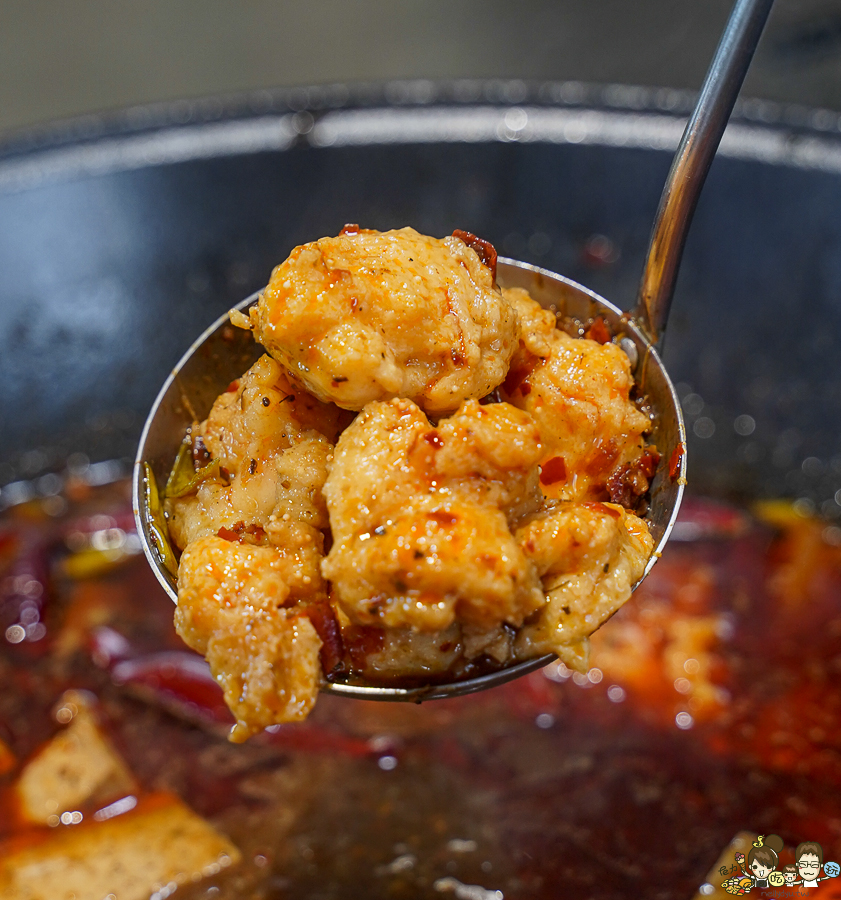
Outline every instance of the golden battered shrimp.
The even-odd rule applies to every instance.
[[[506,403],[483,406],[470,400],[452,417],[433,429],[421,410],[408,399],[369,404],[340,437],[325,489],[334,543],[322,566],[322,573],[332,584],[334,596],[352,621],[364,625],[409,626],[422,631],[439,631],[457,621],[490,629],[504,622],[516,626],[545,602],[536,571],[514,539],[508,523],[538,508],[541,501],[536,465],[542,451],[532,419]]]
[[[165,500],[173,542],[181,549],[197,539],[218,533],[220,528],[233,529],[238,523],[266,528],[272,516],[285,516],[314,530],[327,528],[327,512],[321,491],[336,437],[349,415],[331,404],[322,404],[290,380],[276,361],[264,354],[229,390],[217,398],[207,419],[192,434],[192,454],[198,468],[215,464],[193,492]]]
[[[264,355],[242,378],[216,400],[207,419],[193,431],[191,451],[199,472],[166,502],[172,540],[184,550],[179,563],[175,629],[188,645],[205,655],[237,720],[231,739],[239,741],[272,724],[303,719],[313,706],[322,675],[320,656],[322,642],[306,611],[313,604],[328,606],[326,586],[319,572],[328,520],[322,489],[335,439],[348,414],[331,405],[322,404],[287,378],[278,362]]]
[[[277,267],[248,320],[240,314],[232,315],[232,321],[252,328],[256,339],[318,398],[352,410],[361,410],[368,402],[398,397],[411,399],[428,412],[438,414],[456,409],[465,400],[483,397],[502,382],[518,343],[519,329],[516,314],[495,283],[491,269],[457,236],[438,240],[405,228],[383,233],[365,230],[349,231],[297,247],[283,264]]]
[[[546,508],[522,524],[515,532],[515,539],[540,575],[547,600],[537,616],[519,631],[515,644],[515,655],[521,660],[552,651],[573,668],[586,669],[589,636],[629,598],[634,584],[639,580],[653,549],[653,540],[645,523],[635,515],[615,504],[595,502],[550,502]]]
[[[568,500],[578,499],[611,500],[630,507],[646,490],[658,458],[655,449],[646,447],[643,436],[652,423],[629,399],[633,383],[627,355],[613,343],[600,344],[593,340],[573,338],[556,328],[555,315],[541,307],[522,288],[503,291],[517,311],[522,330],[521,342],[500,394],[510,403],[530,413],[536,420],[544,446],[540,482],[547,497]]]
[[[305,719],[315,702],[322,676],[320,660],[321,640],[304,610],[293,605],[296,596],[311,596],[311,576],[306,574],[310,567],[293,552],[226,540],[220,537],[206,537],[190,544],[181,557],[178,576],[178,602],[175,614],[176,630],[189,646],[205,655],[213,673],[223,690],[226,703],[238,721],[230,737],[237,743],[273,724]]]

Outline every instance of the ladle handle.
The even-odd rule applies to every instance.
[[[665,329],[685,240],[700,192],[737,98],[774,0],[737,0],[708,71],[692,115],[688,122],[668,175],[654,223],[634,317],[655,345]]]

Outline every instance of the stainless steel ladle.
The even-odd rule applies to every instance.
[[[630,316],[590,290],[550,271],[510,259],[499,259],[497,275],[500,286],[525,288],[539,303],[584,322],[603,316],[615,338],[629,356],[638,388],[647,398],[653,413],[651,440],[661,452],[661,460],[651,486],[651,503],[646,517],[656,548],[644,571],[643,579],[659,557],[673,527],[684,490],[686,470],[686,436],[678,398],[655,347],[662,340],[685,239],[700,192],[774,0],[737,0],[678,148],[659,204],[635,311]],[[177,589],[168,537],[154,522],[155,483],[147,477],[147,464],[158,483],[165,483],[188,426],[207,415],[214,400],[264,352],[254,341],[250,332],[232,327],[226,314],[213,323],[192,345],[164,383],[144,426],[133,471],[134,511],[145,554],[163,588],[177,603]],[[325,682],[324,691],[362,699],[417,701],[461,695],[492,687],[548,664],[554,657],[547,655],[466,680],[407,688],[367,684],[358,679]],[[244,310],[257,301],[257,293],[241,302],[236,309]]]

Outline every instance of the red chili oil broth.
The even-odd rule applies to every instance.
[[[789,843],[821,841],[825,859],[841,858],[841,554],[823,522],[792,515],[770,526],[725,507],[690,500],[683,521],[699,521],[698,540],[671,543],[645,584],[595,638],[589,678],[555,665],[489,692],[421,705],[362,702],[323,695],[307,723],[280,726],[239,746],[226,741],[228,724],[200,660],[173,633],[171,603],[137,552],[89,578],[68,579],[69,535],[98,514],[128,525],[131,501],[126,483],[76,490],[61,515],[48,515],[39,500],[7,510],[0,521],[0,613],[18,584],[10,580],[20,553],[40,540],[48,555],[42,609],[46,633],[36,641],[2,642],[0,653],[0,736],[18,762],[0,781],[2,812],[11,810],[11,787],[27,760],[60,728],[51,711],[67,688],[89,690],[96,696],[107,733],[141,785],[141,797],[171,790],[231,838],[244,854],[240,866],[178,889],[178,897],[430,897],[457,881],[524,898],[691,897],[731,838],[741,830],[779,834]],[[0,840],[24,835],[15,815],[0,815]],[[694,646],[701,658],[679,656]]]

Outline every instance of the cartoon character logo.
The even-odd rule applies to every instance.
[[[753,879],[752,887],[763,888],[769,887],[769,876],[776,871],[779,861],[778,855],[784,844],[783,840],[777,835],[759,836],[750,849],[747,859],[747,871],[744,873]]]
[[[805,887],[816,887],[820,881],[829,878],[836,877],[841,869],[837,863],[829,862],[823,866],[823,853],[821,845],[816,842],[803,842],[796,847],[795,855],[797,872],[801,879],[801,884]],[[821,867],[824,871],[824,875],[820,877]]]
[[[794,885],[797,878],[797,868],[795,864],[789,863],[781,869],[785,885],[790,887]]]
[[[760,836],[753,842],[746,860],[744,854],[738,852],[735,856],[735,861],[742,874],[735,874],[722,883],[722,887],[729,893],[739,895],[749,894],[753,888],[766,888],[783,884],[785,880],[783,875],[777,871],[779,860],[779,853],[785,842],[777,835]]]
[[[841,866],[834,862],[823,863],[823,852],[820,843],[808,841],[799,844],[795,852],[795,863],[785,865],[778,871],[779,853],[783,847],[783,841],[777,834],[764,836],[760,835],[753,843],[746,859],[743,853],[735,854],[735,865],[728,869],[723,865],[719,874],[731,874],[721,885],[729,894],[746,895],[754,889],[799,887],[804,888],[816,887],[821,880],[837,877],[841,871]]]

